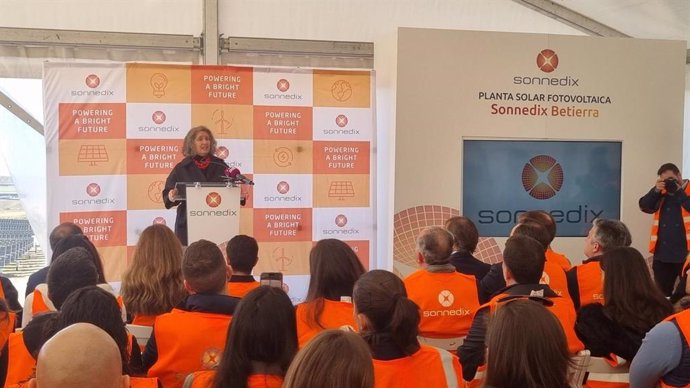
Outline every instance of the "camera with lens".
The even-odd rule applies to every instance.
[[[676,192],[678,189],[678,184],[675,178],[668,178],[663,181],[664,182],[666,191],[670,193]]]

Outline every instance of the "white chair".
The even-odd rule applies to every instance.
[[[606,383],[608,387],[614,384],[619,384],[622,386],[629,384],[629,363],[623,359],[617,358],[618,366],[612,366],[605,358],[597,357],[591,357],[587,371],[588,376],[586,381],[590,382],[599,382]]]
[[[418,336],[419,344],[435,347],[449,351],[455,354],[457,350],[457,348],[463,344],[465,337],[441,338],[434,338]]]
[[[571,359],[572,363],[568,370],[568,380],[571,388],[581,388],[583,387],[587,377],[587,369],[590,363],[591,356],[589,350],[582,350],[575,355]]]
[[[152,331],[152,327],[139,325],[127,324],[126,327],[129,333],[130,333],[136,338],[138,343],[140,347],[144,348],[148,341],[151,336]]]

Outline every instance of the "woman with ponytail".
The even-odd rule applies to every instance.
[[[361,276],[354,287],[353,298],[357,324],[361,334],[370,347],[373,357],[376,388],[403,388],[424,387],[447,388],[464,386],[461,367],[457,357],[444,350],[422,345],[417,340],[419,319],[419,310],[417,305],[408,298],[404,285],[400,278],[390,272],[382,270],[373,270]]]

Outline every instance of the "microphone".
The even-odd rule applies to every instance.
[[[225,176],[234,181],[241,182],[239,183],[250,185],[254,185],[254,182],[245,176],[241,174],[240,170],[234,167],[231,168],[229,167],[225,169]]]

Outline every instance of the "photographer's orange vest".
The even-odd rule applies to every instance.
[[[476,311],[480,307],[476,278],[471,275],[467,275],[456,272],[442,272],[436,273],[425,270],[420,270],[413,273],[404,280],[405,286],[409,299],[415,302],[419,307],[420,312],[419,335],[432,338],[446,338],[466,336],[472,323],[472,319]]]
[[[660,203],[659,208],[654,214],[654,218],[653,223],[651,230],[651,234],[649,246],[649,252],[654,253],[658,237],[659,222],[660,218],[660,213],[663,206],[664,198],[662,198]],[[683,218],[684,228],[686,235],[686,243],[689,251],[690,249],[690,213],[681,206],[681,213]],[[687,195],[690,196],[690,184],[688,184],[684,190]]]
[[[147,373],[148,377],[158,377],[164,388],[181,388],[186,376],[192,372],[213,369],[219,364],[225,345],[228,328],[232,319],[230,315],[186,311],[174,308],[170,313],[163,314],[157,317],[153,329],[158,356],[157,360]]]
[[[422,345],[416,353],[406,357],[390,360],[373,360],[375,388],[439,388],[464,387],[461,367],[458,358],[449,352],[436,348]]]

